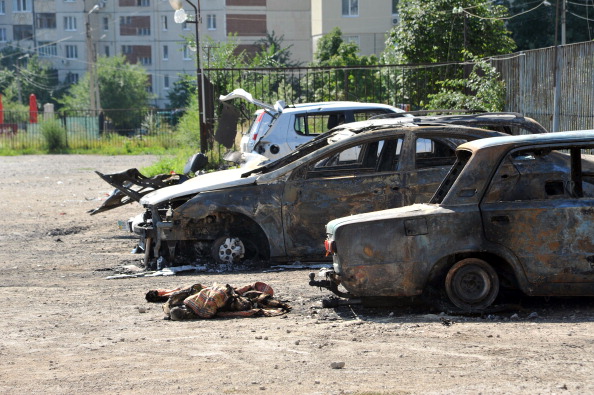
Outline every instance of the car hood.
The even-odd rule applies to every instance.
[[[329,222],[326,226],[326,233],[330,235],[335,233],[336,229],[343,225],[382,220],[386,220],[400,218],[408,218],[418,216],[429,215],[446,210],[444,207],[436,204],[427,204],[415,204],[408,206],[384,210],[353,215],[335,219]]]
[[[211,190],[228,188],[236,186],[254,183],[259,175],[255,175],[243,178],[241,175],[258,166],[260,162],[255,162],[251,162],[239,168],[217,171],[200,175],[190,179],[183,183],[156,190],[146,195],[140,200],[140,204],[147,206],[155,205],[178,197],[195,195],[197,193]]]

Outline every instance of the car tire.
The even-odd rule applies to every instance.
[[[483,260],[476,258],[468,258],[459,261],[451,267],[447,274],[445,281],[445,289],[449,300],[457,307],[466,311],[482,311],[493,303],[499,292],[499,278],[492,266]]]
[[[252,259],[258,256],[258,251],[256,245],[250,240],[251,239],[233,236],[221,236],[214,241],[211,248],[211,256],[218,264],[236,264],[241,262],[246,259]]]

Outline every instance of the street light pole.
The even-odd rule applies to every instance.
[[[184,0],[194,9],[195,16],[193,20],[188,19],[188,17],[183,8],[181,0],[169,0],[170,4],[175,11],[174,21],[177,23],[193,23],[195,27],[196,57],[197,100],[198,102],[198,107],[200,131],[200,148],[203,153],[207,152],[209,148],[208,133],[204,110],[205,106],[204,99],[205,99],[204,88],[204,76],[201,64],[201,55],[199,31],[199,24],[201,23],[200,6],[199,0],[197,0],[197,6],[188,0]]]
[[[101,8],[96,4],[87,14],[86,27],[87,48],[89,73],[89,79],[90,87],[89,85],[90,104],[91,110],[94,111],[93,116],[97,116],[100,110],[100,96],[97,82],[96,67],[97,58],[96,57],[96,49],[92,39],[90,23],[90,15]]]

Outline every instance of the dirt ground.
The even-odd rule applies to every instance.
[[[199,274],[107,280],[117,267],[138,263],[141,256],[131,254],[136,239],[117,228],[117,222],[138,213],[141,207],[135,204],[91,217],[86,212],[98,206],[112,189],[92,171],[113,172],[152,164],[155,156],[111,157],[73,155],[0,157],[0,208],[5,220],[0,236],[0,333],[0,393],[67,394],[78,392],[120,394],[153,393],[190,394],[394,394],[420,393],[453,394],[469,393],[570,394],[594,393],[594,310],[590,299],[520,299],[515,307],[480,317],[444,315],[437,311],[402,308],[365,308],[357,305],[322,309],[320,302],[330,294],[308,286],[308,269],[261,273]],[[257,281],[270,283],[279,298],[291,302],[293,311],[280,317],[176,321],[165,320],[161,306],[144,301],[147,290],[195,284],[227,283],[237,287]],[[344,362],[342,369],[332,368],[332,362]]]

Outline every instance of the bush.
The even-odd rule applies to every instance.
[[[54,153],[63,152],[68,149],[67,134],[65,128],[61,125],[59,121],[53,119],[41,122],[41,133],[45,142],[46,148],[50,153]]]

